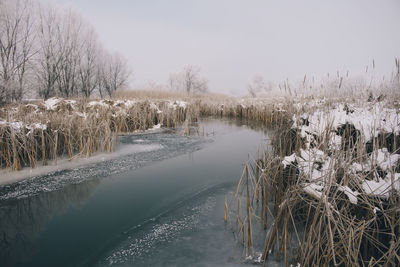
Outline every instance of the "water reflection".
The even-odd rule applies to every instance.
[[[31,258],[38,250],[37,242],[40,235],[45,229],[47,223],[53,216],[61,214],[71,207],[78,207],[84,204],[95,189],[100,184],[99,178],[82,184],[65,186],[62,190],[40,194],[33,197],[16,200],[10,200],[2,202],[0,206],[0,266],[12,266]]]
[[[91,266],[97,263],[108,265],[112,262],[119,262],[125,264],[145,262],[149,266],[162,266],[165,261],[175,264],[182,249],[186,249],[191,257],[180,257],[181,264],[190,263],[193,259],[202,258],[204,263],[219,263],[230,266],[233,262],[227,262],[225,257],[232,248],[231,233],[224,233],[222,217],[225,193],[233,190],[249,152],[253,153],[265,137],[262,133],[249,130],[241,121],[215,121],[208,123],[200,123],[198,132],[204,131],[210,138],[199,136],[179,136],[173,133],[157,133],[145,135],[126,136],[120,141],[120,146],[129,146],[133,144],[150,145],[159,144],[163,148],[144,153],[137,153],[75,169],[47,175],[0,189],[0,266],[75,266],[79,264]],[[149,236],[148,246],[139,257],[135,248],[136,240],[148,240]],[[134,251],[131,258],[119,257],[119,252]],[[210,243],[219,250],[206,248]],[[153,239],[153,233],[158,234],[159,239]],[[206,147],[211,139],[214,143]],[[151,166],[136,169],[149,164]]]

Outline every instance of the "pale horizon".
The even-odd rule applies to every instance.
[[[132,70],[131,88],[136,89],[144,88],[150,83],[165,84],[170,73],[181,71],[185,65],[191,64],[200,67],[202,75],[208,79],[210,91],[240,95],[246,93],[247,85],[255,75],[261,75],[268,81],[278,83],[287,79],[292,82],[302,80],[304,76],[322,78],[328,73],[335,75],[338,71],[344,76],[348,70],[352,77],[364,74],[368,65],[370,76],[376,79],[389,76],[395,67],[394,61],[400,54],[400,38],[395,27],[400,24],[400,3],[396,1],[334,1],[329,2],[311,1],[252,1],[237,0],[233,1],[167,1],[130,1],[50,0],[61,7],[72,7],[80,12],[82,16],[94,26],[101,41],[107,49],[120,53],[127,59]],[[373,59],[375,63],[375,69],[371,72]]]

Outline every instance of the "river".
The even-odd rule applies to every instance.
[[[252,130],[248,126],[228,120],[205,120],[198,124],[198,135],[188,137],[171,130],[120,137],[116,153],[125,151],[118,156],[74,168],[64,169],[12,184],[0,186],[0,266],[227,266],[244,266],[241,247],[235,239],[233,231],[223,222],[225,197],[231,196],[240,177],[245,163],[249,156],[256,154],[260,144],[269,144],[268,136],[262,130]]]

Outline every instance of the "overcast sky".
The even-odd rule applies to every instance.
[[[132,87],[138,88],[149,82],[163,83],[167,81],[169,73],[179,71],[187,64],[198,65],[208,80],[211,90],[238,94],[245,93],[247,85],[254,75],[259,74],[272,81],[279,82],[287,78],[291,81],[301,80],[304,75],[320,77],[329,73],[344,72],[348,70],[354,75],[364,72],[367,65],[371,65],[374,58],[376,63],[375,76],[390,75],[394,67],[394,58],[400,56],[400,0],[337,0],[333,1],[307,0],[303,1],[231,0],[81,0],[50,0],[61,6],[74,6],[96,29],[105,47],[112,51],[117,51],[127,58],[133,70],[133,77]]]

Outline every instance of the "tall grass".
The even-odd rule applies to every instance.
[[[400,154],[400,138],[398,134],[382,131],[368,143],[363,139],[357,129],[352,124],[345,124],[334,133],[341,136],[342,140],[339,149],[333,150],[326,145],[332,135],[332,128],[321,129],[320,136],[314,136],[313,147],[322,151],[332,159],[323,177],[313,180],[302,172],[300,167],[296,161],[285,166],[282,162],[286,157],[307,149],[307,140],[301,137],[300,132],[294,127],[291,119],[296,112],[310,111],[306,105],[301,105],[300,108],[288,108],[275,125],[273,141],[273,154],[266,152],[256,160],[252,160],[246,165],[235,196],[231,203],[244,202],[247,212],[242,213],[239,203],[235,210],[237,231],[241,237],[240,241],[244,246],[247,256],[252,250],[252,235],[250,217],[260,222],[259,226],[268,229],[261,260],[267,265],[267,259],[272,256],[284,261],[285,266],[298,263],[302,266],[398,266],[400,262],[400,198],[399,191],[391,190],[387,197],[376,194],[371,194],[363,186],[363,182],[378,176],[383,177],[391,172],[392,178],[392,187],[395,187],[394,173],[400,172],[400,161],[390,170],[385,172],[379,166],[372,154],[379,149],[385,148],[392,154]],[[364,163],[370,161],[371,169],[366,168],[356,173],[350,168],[352,163]],[[309,162],[311,168],[319,169],[321,163],[316,160]],[[328,101],[322,104],[329,109],[332,103]],[[313,185],[320,186],[320,191],[313,190]],[[358,194],[349,197],[349,192],[358,192]],[[399,104],[394,101],[393,107]]]
[[[146,100],[132,102],[107,100],[90,104],[82,101],[74,102],[67,100],[61,100],[54,109],[48,109],[42,104],[36,105],[30,104],[7,108],[3,110],[4,118],[0,123],[0,167],[18,170],[25,166],[34,167],[40,163],[46,165],[49,160],[57,160],[58,157],[66,155],[69,159],[79,156],[90,157],[93,153],[101,151],[108,152],[113,151],[117,139],[117,135],[139,131],[143,131],[159,124],[165,127],[174,127],[186,120],[197,120],[198,113],[195,108],[179,106],[169,101],[150,102]]]
[[[284,113],[282,107],[290,106],[263,101],[258,103],[238,101],[239,100],[220,94],[210,94],[180,98],[180,94],[160,92],[139,91],[141,92],[122,92],[116,97],[124,97],[131,100],[105,100],[88,102],[87,100],[58,100],[57,104],[50,108],[42,101],[16,106],[10,106],[0,109],[0,167],[16,170],[28,166],[33,168],[39,164],[46,165],[49,160],[56,161],[58,157],[66,156],[70,159],[80,156],[90,157],[93,153],[102,151],[109,152],[113,151],[118,135],[139,131],[143,131],[159,124],[163,127],[176,127],[184,122],[185,134],[190,134],[190,125],[201,117],[213,116],[219,118],[225,117],[233,119],[258,122],[252,126],[262,127],[280,124]]]

